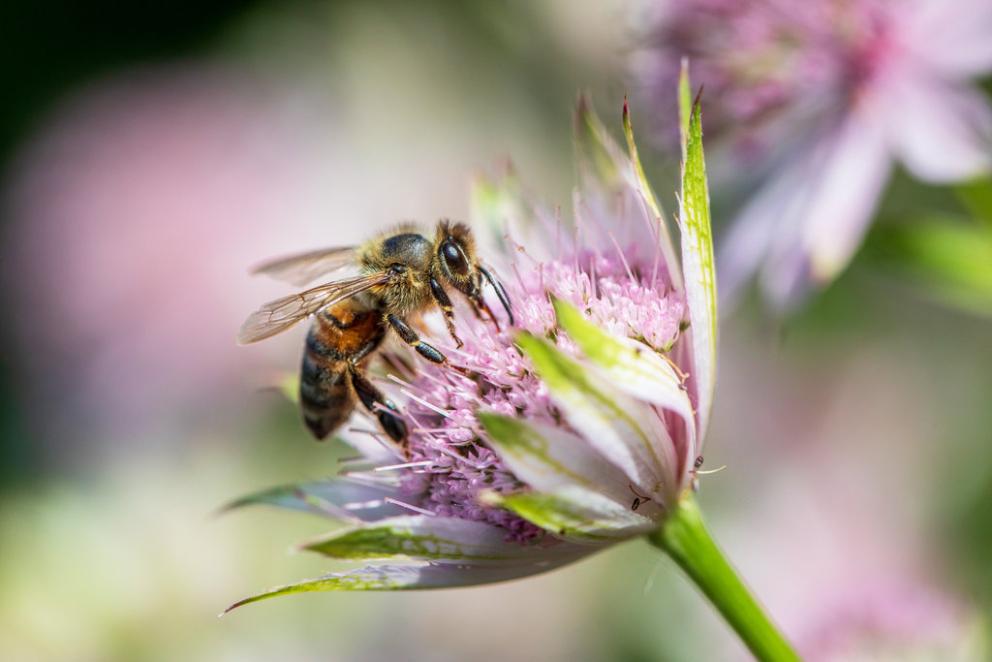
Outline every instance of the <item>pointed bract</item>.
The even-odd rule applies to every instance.
[[[396,495],[396,491],[393,487],[361,484],[338,476],[327,480],[276,487],[242,497],[224,506],[222,512],[257,505],[264,505],[307,512],[342,521],[357,519],[368,521],[401,514],[403,510],[385,500]]]
[[[698,99],[693,105],[689,120],[685,159],[682,168],[682,190],[680,198],[680,221],[683,271],[691,331],[693,370],[691,377],[695,388],[698,436],[704,439],[711,406],[716,377],[717,331],[718,321],[716,279],[710,212],[710,204],[702,142],[701,109]]]
[[[601,544],[632,537],[649,531],[656,527],[654,521],[633,511],[627,503],[621,504],[598,493],[578,486],[573,486],[550,492],[524,492],[494,499],[494,503],[506,508],[560,538],[578,544]]]
[[[483,564],[526,559],[531,551],[528,547],[506,539],[505,531],[485,523],[450,517],[414,515],[390,518],[336,532],[304,544],[303,549],[342,560],[380,560],[404,557],[440,563],[470,563]]]
[[[330,574],[274,588],[238,601],[226,608],[222,615],[248,604],[295,593],[352,591],[383,591],[437,589],[495,583],[542,573],[572,562],[579,556],[526,564],[494,566],[465,564],[457,565],[372,565],[352,571]]]
[[[616,500],[626,500],[630,493],[626,476],[577,435],[557,426],[529,422],[488,412],[481,412],[479,418],[492,444],[508,467],[520,479],[537,491],[550,492],[567,487],[576,486],[599,491]]]
[[[670,230],[660,203],[649,182],[641,163],[634,136],[628,101],[625,99],[623,109],[623,126],[634,178],[633,186],[640,195],[644,203],[650,211],[652,218],[657,229],[658,239],[669,279],[675,291],[681,291],[683,287],[681,274],[678,266],[678,262]]]

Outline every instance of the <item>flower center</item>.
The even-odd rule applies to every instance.
[[[412,423],[407,449],[412,468],[403,472],[401,490],[412,505],[439,515],[482,521],[505,529],[509,539],[531,544],[544,536],[543,531],[508,511],[482,504],[479,497],[482,492],[512,493],[528,487],[508,470],[486,441],[475,414],[483,409],[553,425],[566,425],[544,386],[507,333],[497,333],[491,325],[475,319],[467,310],[458,316],[459,333],[466,344],[450,356],[454,367],[419,364],[405,411]],[[657,352],[667,351],[677,339],[684,312],[683,301],[667,290],[650,265],[629,265],[624,260],[587,253],[565,260],[540,264],[522,274],[509,288],[519,328],[556,341],[561,349],[574,355],[578,352],[558,329],[549,293],[570,302],[600,327],[616,335],[638,339]]]

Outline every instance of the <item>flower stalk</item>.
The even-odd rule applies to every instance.
[[[689,577],[722,615],[757,659],[767,662],[796,661],[800,658],[769,618],[714,541],[703,519],[702,514],[691,492],[686,492],[658,529],[647,535],[649,541],[670,556]]]

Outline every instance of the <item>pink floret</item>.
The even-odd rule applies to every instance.
[[[424,463],[402,471],[400,482],[402,495],[412,505],[439,515],[485,522],[507,530],[507,538],[528,545],[544,538],[543,530],[508,511],[481,503],[480,494],[489,491],[505,494],[529,489],[511,473],[489,446],[476,416],[482,410],[558,425],[563,425],[544,385],[531,370],[527,360],[513,344],[511,332],[497,333],[492,324],[474,319],[468,310],[459,311],[459,331],[466,345],[450,359],[459,369],[422,364],[411,390],[417,397],[405,405],[406,416],[413,421],[407,448],[410,463]],[[510,290],[518,329],[555,340],[560,349],[574,355],[578,352],[569,339],[557,330],[549,293],[575,304],[593,322],[615,335],[639,339],[657,351],[665,351],[676,341],[684,314],[684,303],[659,280],[644,276],[655,271],[648,267],[628,273],[628,266],[619,260],[584,254],[577,259],[540,264],[525,272]]]

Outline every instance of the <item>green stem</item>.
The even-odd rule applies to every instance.
[[[697,504],[691,493],[687,492],[657,531],[647,535],[650,542],[668,554],[685,572],[722,615],[757,659],[764,661],[799,661],[799,657],[768,617],[729,563],[709,533]]]

